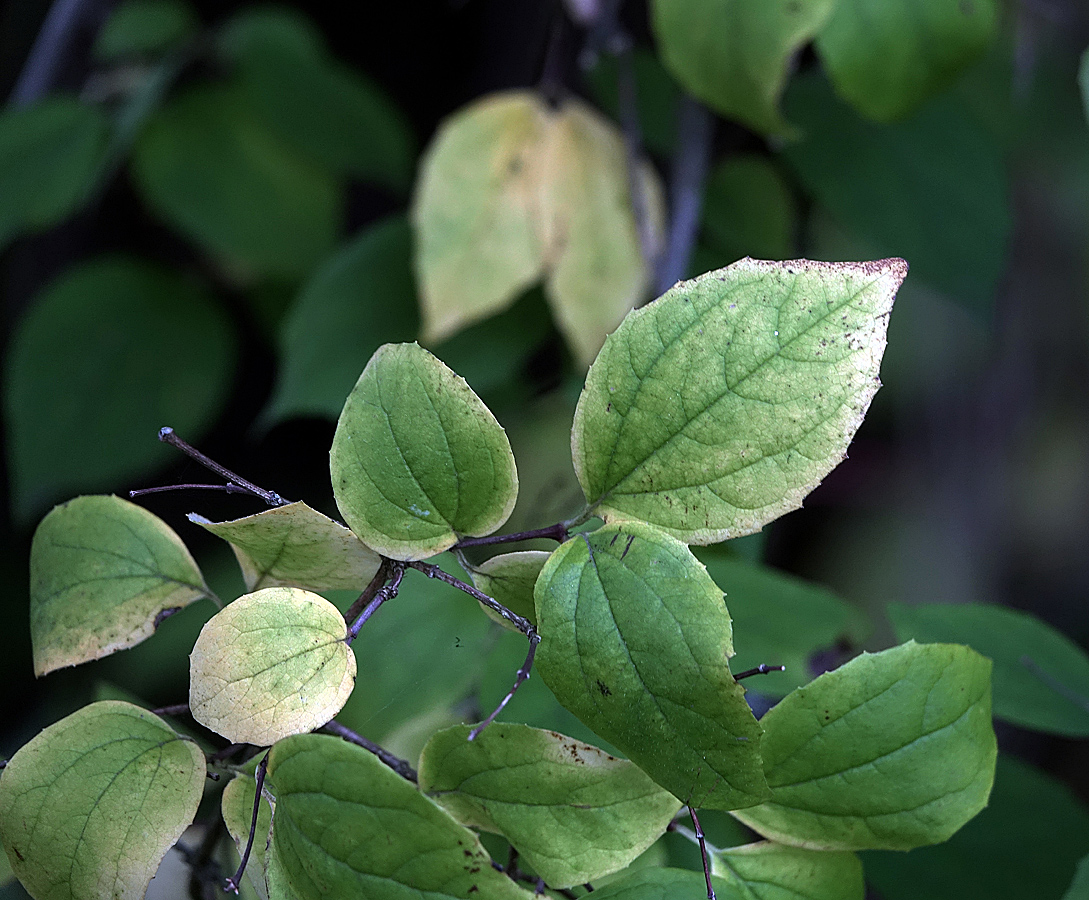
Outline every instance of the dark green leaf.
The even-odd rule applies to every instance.
[[[766,157],[751,155],[730,156],[719,164],[708,174],[702,211],[702,227],[708,258],[713,254],[716,258],[714,264],[704,266],[699,271],[722,267],[745,256],[763,259],[787,259],[795,256],[793,249],[796,213],[793,196],[776,167]]]
[[[760,767],[760,727],[745,701],[743,689],[733,680],[726,661],[733,653],[730,618],[719,589],[685,545],[645,524],[629,523],[574,537],[554,553],[539,576],[535,592],[540,642],[536,668],[561,703],[677,797],[695,806],[728,809],[754,805],[769,796]]]
[[[678,85],[664,68],[656,55],[643,48],[635,48],[631,55],[631,64],[635,81],[640,130],[646,146],[657,155],[667,159],[672,155],[676,139],[678,105],[681,94]],[[622,63],[616,56],[605,54],[587,75],[588,85],[596,102],[616,120],[621,121],[618,84]]]
[[[594,892],[597,896],[592,900],[705,900],[707,893],[704,875],[696,871],[662,868],[649,868],[635,871]],[[719,900],[750,900],[750,898],[722,879],[715,877],[712,882]]]
[[[114,9],[97,35],[92,49],[97,60],[112,61],[128,56],[142,56],[164,53],[192,36],[197,30],[199,22],[193,9],[183,0],[126,0]]]
[[[899,640],[944,641],[968,644],[993,661],[993,711],[995,716],[1025,728],[1078,737],[1089,737],[1089,656],[1065,635],[1029,614],[997,606],[981,604],[924,604],[909,606],[893,602],[888,609]]]
[[[808,850],[769,842],[761,842],[720,851],[711,855],[713,871],[752,900],[863,900],[865,893],[862,865],[855,853]]]
[[[169,449],[154,439],[159,428],[168,423],[189,440],[197,440],[218,413],[230,383],[234,334],[222,310],[196,283],[150,265],[123,258],[107,258],[88,263],[64,275],[39,296],[17,328],[4,363],[9,457],[13,486],[13,506],[17,517],[26,520],[57,496],[111,487],[123,478],[130,480],[171,458]]]

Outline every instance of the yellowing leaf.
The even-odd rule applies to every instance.
[[[195,720],[233,742],[267,746],[289,735],[308,732],[330,720],[343,706],[355,685],[356,659],[346,641],[346,625],[339,611],[323,597],[295,588],[276,587],[241,596],[206,623],[193,648],[190,660],[190,709]]]
[[[627,164],[621,135],[607,120],[579,101],[568,101],[556,110],[532,92],[511,92],[484,98],[446,122],[424,159],[412,213],[417,242],[416,266],[420,283],[425,339],[435,343],[475,321],[507,309],[523,289],[543,277],[557,323],[577,357],[588,366],[605,336],[645,294],[649,280],[631,207]],[[660,191],[648,168],[638,172],[653,223],[660,220]]]

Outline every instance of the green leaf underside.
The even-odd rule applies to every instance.
[[[365,750],[330,736],[308,735],[288,738],[273,747],[267,775],[277,802],[271,849],[279,856],[291,889],[303,900],[318,900],[332,896],[389,900],[457,898],[461,900],[529,900],[531,895],[495,869],[476,836]]]
[[[628,523],[573,538],[554,553],[538,578],[535,595],[541,641],[535,662],[542,678],[563,705],[678,798],[694,806],[728,809],[754,805],[769,796],[759,762],[761,729],[745,701],[743,689],[732,678],[726,660],[732,654],[731,621],[720,591],[685,545],[643,523]]]
[[[346,625],[339,611],[324,598],[297,588],[275,587],[247,594],[230,604],[205,624],[190,656],[190,710],[196,721],[233,742],[267,746],[289,735],[310,731],[330,720],[343,707],[355,683],[356,659],[346,640]]]
[[[140,643],[154,633],[160,612],[182,608],[207,594],[199,568],[176,533],[152,513],[116,496],[83,496],[56,507],[40,524],[33,539],[30,560],[30,623],[36,676],[99,658]]]
[[[666,868],[649,868],[634,871],[602,888],[594,891],[596,900],[706,900],[707,890],[704,875],[696,871]],[[742,893],[738,889],[721,878],[713,877],[712,881],[718,900],[751,900],[750,896]]]
[[[277,586],[295,586],[313,591],[334,590],[362,590],[377,572],[380,560],[376,553],[358,540],[350,530],[300,501],[240,519],[216,523],[194,514],[189,515],[190,520],[230,543],[243,573],[248,591]]]
[[[141,900],[163,856],[192,821],[203,792],[206,761],[195,743],[179,738],[161,719],[126,702],[107,701],[91,704],[41,732],[12,757],[0,779],[0,839],[7,850],[15,874],[36,900]]]
[[[430,557],[451,547],[462,536],[480,536],[492,533],[508,518],[516,500],[518,483],[514,460],[505,432],[465,381],[417,344],[386,344],[374,354],[346,402],[335,432],[331,454],[331,471],[334,496],[347,525],[366,544],[387,557],[409,560]]]
[[[645,520],[689,543],[707,544],[747,534],[800,505],[803,499],[841,460],[876,391],[888,317],[898,287],[908,266],[899,258],[867,263],[769,262],[746,259],[674,287],[654,303],[634,313],[610,336],[590,371],[576,411],[571,441],[576,471],[587,499],[606,520]]]
[[[889,605],[888,611],[899,640],[946,641],[967,644],[993,661],[993,712],[995,716],[1025,728],[1077,737],[1089,737],[1089,658],[1081,648],[1062,633],[1029,614],[997,606],[982,604],[923,604],[910,606],[895,603]]]
[[[764,0],[754,3],[737,0],[655,0],[651,5],[654,30],[665,66],[689,92],[721,114],[758,132],[784,134],[792,131],[778,108],[779,98],[786,83],[792,58],[819,30],[834,6],[833,0]]]
[[[470,571],[474,586],[490,596],[511,611],[536,624],[536,613],[534,605],[534,587],[541,570],[550,555],[547,551],[530,550],[502,554],[492,557]],[[514,625],[486,607],[481,607],[491,618],[508,630],[519,631]]]
[[[993,781],[997,745],[991,723],[990,661],[962,645],[908,643],[877,654],[864,654],[787,696],[762,719],[764,768],[773,795],[768,804],[734,813],[742,822],[767,837],[792,845],[825,850],[908,849],[944,841],[985,806]]]
[[[715,852],[711,855],[712,871],[739,889],[750,900],[863,900],[865,892],[862,864],[856,854],[848,852],[815,851],[769,842],[762,842]]]
[[[457,726],[432,736],[420,759],[420,789],[437,801],[464,825],[502,834],[550,887],[565,889],[623,869],[661,836],[681,805],[677,799],[661,788],[632,763],[608,755],[597,748],[553,732],[513,724],[495,723],[469,743],[469,726]]]
[[[992,0],[953,3],[946,0],[839,0],[814,45],[837,91],[863,114],[878,121],[889,121],[908,115],[934,94],[946,87],[962,70],[983,52],[994,36],[998,20],[998,4]]]

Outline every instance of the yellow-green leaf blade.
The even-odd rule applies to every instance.
[[[156,715],[119,700],[90,704],[43,731],[13,756],[0,779],[0,839],[9,853],[13,870],[36,900],[141,900],[164,854],[190,824],[201,798],[205,779],[205,757],[193,742],[180,738]]]
[[[550,555],[547,551],[530,550],[501,554],[490,558],[478,566],[471,569],[470,574],[475,586],[510,610],[535,624],[534,587],[541,570]],[[510,630],[518,631],[509,621],[485,607],[481,608],[497,623]]]
[[[153,634],[162,614],[182,608],[207,594],[201,572],[178,535],[160,519],[142,508],[115,496],[83,496],[60,505],[47,515],[36,530],[31,550],[30,618],[36,676],[99,658],[135,645]]]
[[[190,707],[193,717],[201,724],[233,742],[265,746],[289,735],[310,731],[336,716],[355,686],[356,658],[345,640],[348,631],[341,613],[324,598],[298,588],[276,587],[247,594],[225,607],[204,626],[190,656]]]
[[[542,570],[535,592],[540,643],[536,659],[537,669],[558,700],[596,733],[622,751],[654,779],[680,799],[696,806],[729,809],[753,805],[769,797],[760,764],[761,730],[728,668],[727,658],[732,655],[731,623],[721,592],[685,545],[645,524],[629,523],[574,537],[555,552]]]
[[[231,543],[249,591],[276,586],[293,586],[313,591],[336,590],[361,590],[377,572],[380,560],[377,554],[361,542],[350,530],[299,501],[240,519],[224,522],[213,522],[191,513],[190,520]]]
[[[550,887],[563,888],[581,884],[622,869],[661,836],[681,805],[632,763],[610,756],[597,748],[556,733],[514,724],[496,723],[468,742],[469,726],[458,726],[433,735],[420,758],[420,788],[464,824],[503,834]]]
[[[277,800],[271,850],[280,856],[291,889],[303,900],[323,900],[329,896],[383,900],[423,897],[433,900],[528,900],[532,896],[495,869],[476,837],[415,788],[361,748],[325,735],[304,735],[285,739],[272,748],[267,776]]]
[[[711,855],[712,871],[753,900],[863,900],[865,893],[862,865],[858,855],[848,852],[816,851],[766,841],[718,851]]]
[[[889,312],[908,267],[899,258],[869,263],[769,262],[747,259],[676,286],[650,305],[634,313],[610,336],[590,371],[576,413],[571,440],[576,471],[587,499],[607,521],[640,518],[690,543],[712,543],[752,532],[797,506],[841,460],[876,391]]]
[[[417,344],[386,344],[374,354],[349,397],[337,425],[330,457],[334,497],[347,525],[366,544],[385,556],[398,559],[422,559],[449,549],[461,535],[479,536],[491,533],[507,520],[516,500],[518,479],[510,444],[502,427],[465,381]]]
[[[944,841],[985,806],[993,781],[997,749],[991,721],[990,661],[963,645],[909,643],[879,653],[863,655],[793,692],[764,716],[763,767],[773,794],[769,802],[734,815],[764,836],[791,845],[825,850],[906,849]]]

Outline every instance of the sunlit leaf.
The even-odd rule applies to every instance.
[[[190,710],[196,721],[233,742],[267,746],[286,736],[311,731],[333,718],[345,703],[355,684],[356,658],[345,640],[347,630],[343,617],[333,605],[320,596],[296,588],[275,587],[248,594],[231,603],[205,624],[190,656]]]
[[[725,117],[737,121],[758,132],[780,134],[791,132],[779,109],[779,99],[785,86],[794,55],[820,30],[834,6],[833,0],[762,0],[756,3],[745,0],[653,0],[651,7],[653,26],[666,67],[689,92]]]
[[[0,836],[16,875],[36,900],[141,900],[164,854],[191,823],[202,795],[205,779],[205,758],[195,743],[178,737],[159,717],[125,702],[108,701],[91,704],[42,731],[11,758],[0,779]]]
[[[151,117],[134,148],[133,165],[136,186],[154,212],[213,255],[245,273],[287,279],[300,279],[333,249],[339,227],[342,191],[329,173],[298,154],[259,120],[239,88],[222,85],[192,87]]]
[[[417,344],[386,344],[374,354],[346,402],[332,443],[331,468],[334,496],[348,526],[366,544],[385,556],[400,559],[423,559],[448,549],[462,536],[489,535],[507,519],[515,503],[518,483],[513,455],[502,427],[462,378]]]
[[[642,523],[629,523],[574,537],[555,551],[539,577],[535,593],[540,643],[535,667],[561,703],[681,800],[698,807],[729,809],[756,804],[769,796],[760,765],[760,728],[744,699],[744,691],[731,676],[726,660],[732,655],[731,622],[721,592],[685,545]]]
[[[863,900],[866,893],[861,862],[856,854],[848,852],[815,851],[768,842],[761,842],[723,850],[711,855],[712,871],[753,900]]]
[[[293,586],[315,591],[346,589],[362,590],[376,574],[380,560],[375,552],[363,544],[345,527],[301,502],[297,502],[239,519],[226,522],[212,522],[196,514],[190,514],[188,519],[230,543],[242,570],[248,591],[277,586]]]
[[[16,329],[4,360],[9,462],[15,515],[24,520],[60,496],[111,488],[171,459],[169,448],[154,439],[160,427],[167,423],[191,440],[197,440],[218,413],[230,383],[233,355],[233,331],[222,309],[197,283],[143,262],[122,258],[106,258],[87,263],[65,274],[38,297]],[[182,364],[199,358],[200,365]]]
[[[463,824],[502,834],[546,883],[553,888],[572,887],[624,868],[661,836],[680,807],[680,802],[631,763],[608,755],[597,748],[556,733],[522,726],[496,723],[468,742],[469,726],[459,726],[434,735],[420,759],[420,787]]]
[[[575,416],[572,439],[575,467],[586,498],[607,521],[639,518],[691,543],[711,543],[753,532],[795,507],[841,460],[880,383],[878,375],[891,305],[908,266],[900,259],[864,263],[766,262],[747,259],[676,286],[650,305],[630,315],[606,343],[590,371]]]
[[[880,121],[890,121],[910,114],[932,95],[943,89],[969,64],[982,54],[997,31],[999,4],[993,0],[970,0],[954,3],[947,0],[838,0],[829,19],[816,38],[816,48],[837,92],[868,117]]]
[[[196,32],[199,22],[193,9],[183,0],[125,0],[114,9],[95,37],[93,52],[97,60],[114,61],[129,56],[142,56],[163,53],[176,46]]]
[[[399,900],[410,897],[425,897],[429,900],[528,900],[532,896],[495,868],[474,834],[456,823],[447,813],[362,748],[328,736],[306,735],[282,740],[271,751],[268,776],[277,799],[272,848],[280,857],[290,886],[301,900],[320,900],[327,897],[364,897],[370,900]]]
[[[544,551],[522,551],[496,555],[470,571],[474,585],[513,612],[535,624],[536,616],[534,605],[534,587],[538,576],[550,554]],[[484,607],[485,612],[502,626],[512,630],[517,630],[508,620]]]
[[[943,641],[967,644],[993,661],[993,714],[1024,728],[1077,737],[1089,736],[1089,655],[1062,633],[1030,614],[997,606],[981,604],[923,604],[910,606],[889,603],[888,611],[900,640]]]
[[[741,821],[764,836],[796,846],[828,850],[891,849],[905,850],[946,840],[986,805],[994,777],[996,743],[991,721],[990,662],[965,646],[909,643],[875,654],[865,654],[790,694],[763,717],[763,761],[773,798],[765,804],[734,813]]]
[[[81,496],[57,507],[37,527],[30,554],[30,623],[36,676],[96,659],[136,645],[152,635],[163,618],[208,594],[200,570],[177,534],[151,512],[115,496]]]
[[[67,96],[54,96],[21,108],[7,106],[0,115],[0,228],[0,250],[21,234],[40,231],[61,221],[78,210],[89,197],[106,154],[108,135],[108,120],[100,109]]]

